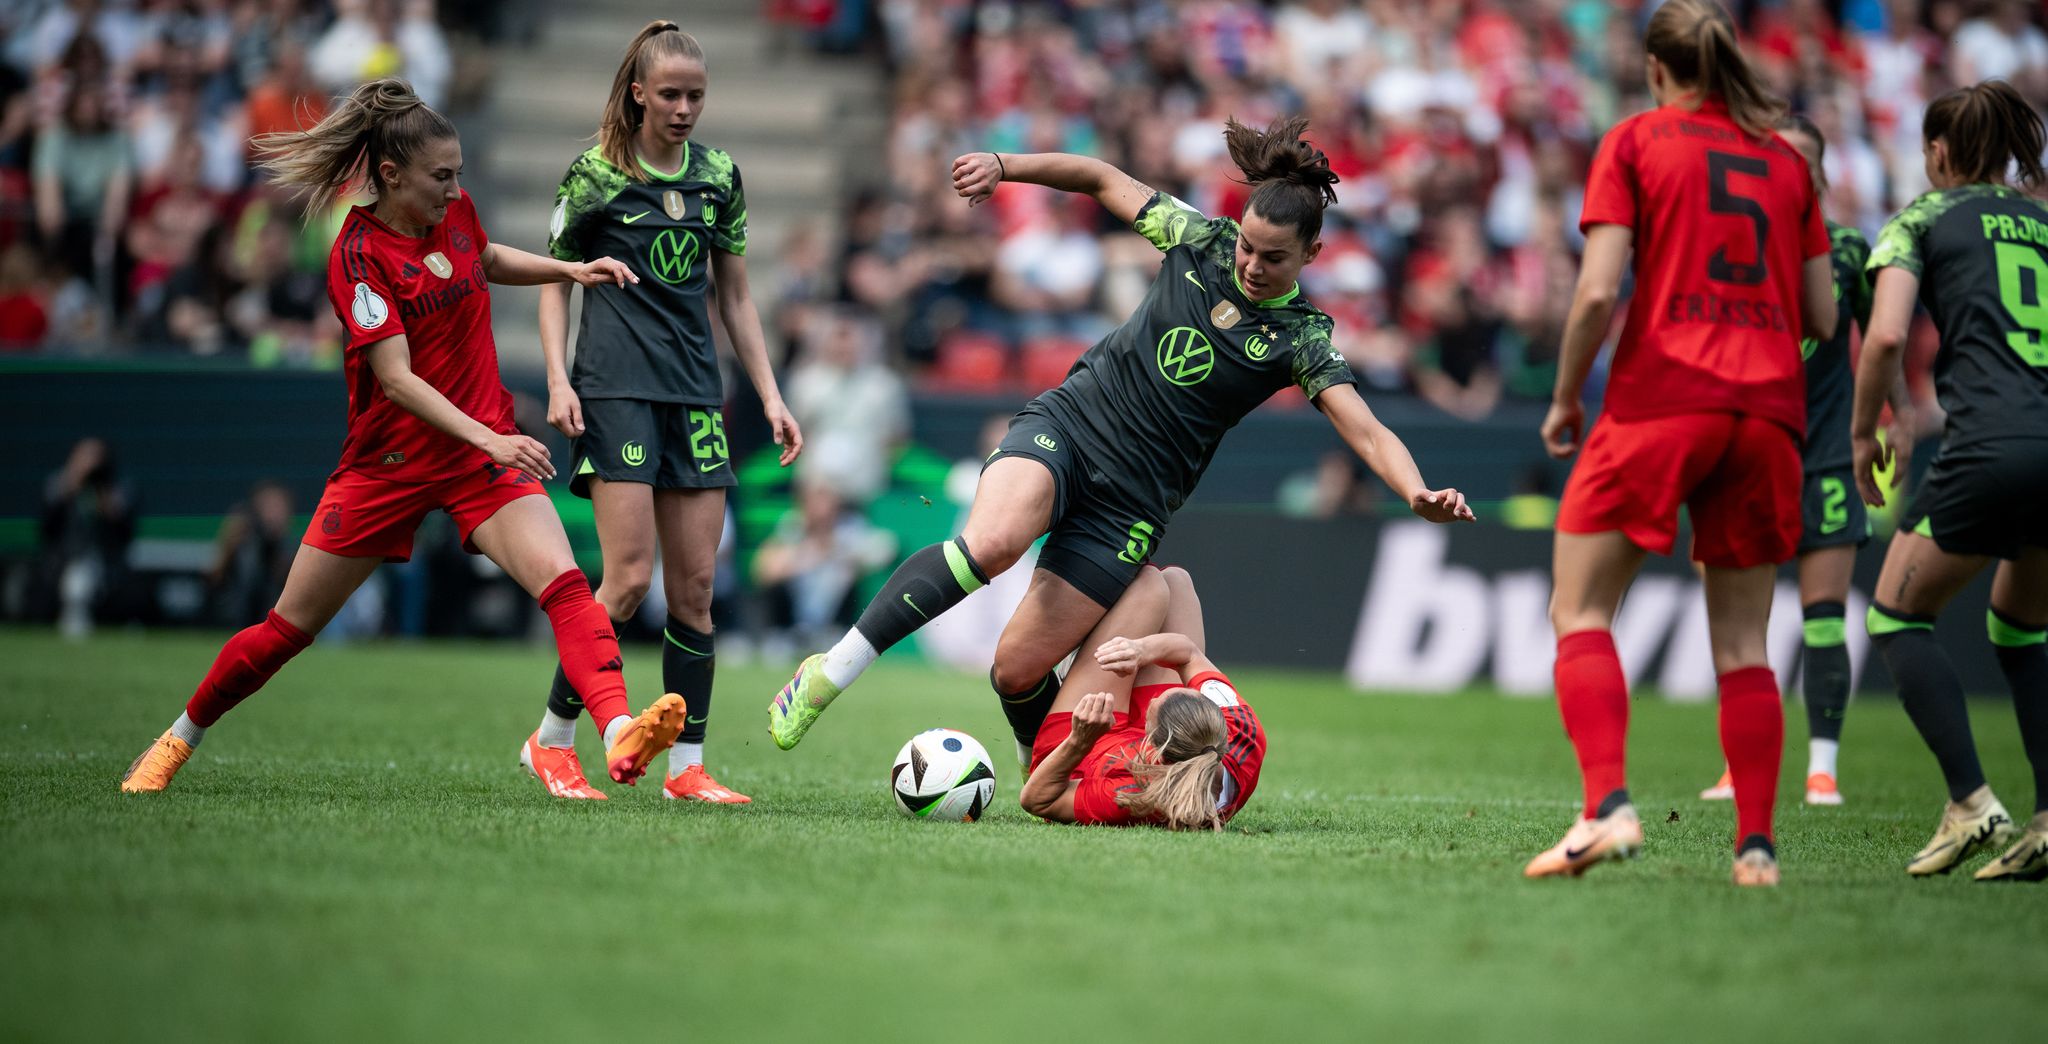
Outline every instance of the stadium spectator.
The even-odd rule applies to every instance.
[[[115,123],[106,90],[94,82],[79,84],[66,101],[62,120],[39,134],[34,155],[35,211],[39,233],[67,272],[92,281],[104,293],[111,292],[100,273],[111,269],[115,237],[127,212],[132,189],[132,171],[128,138]]]
[[[45,620],[54,616],[66,637],[84,637],[95,622],[125,618],[133,613],[136,597],[127,555],[135,535],[136,499],[130,487],[119,475],[113,451],[104,440],[92,436],[75,443],[64,466],[46,479],[39,530],[40,548],[31,583],[31,617]]]
[[[262,619],[282,593],[284,581],[299,546],[299,528],[294,525],[292,498],[285,485],[266,479],[253,486],[246,499],[231,509],[217,534],[213,561],[206,576],[212,599],[216,625],[238,630]]]
[[[772,648],[787,650],[794,643],[807,645],[830,638],[832,632],[852,625],[858,604],[858,584],[867,576],[893,563],[897,543],[892,535],[869,524],[858,511],[850,508],[830,484],[812,475],[798,481],[796,503],[757,552],[752,575],[764,601],[772,635],[763,641]]]
[[[421,99],[430,106],[443,106],[453,64],[446,41],[434,19],[431,0],[336,0],[336,18],[311,49],[308,60],[314,79],[331,94],[339,94],[366,80],[394,76],[407,80]]]
[[[907,389],[893,370],[879,360],[879,333],[872,318],[849,309],[818,313],[812,325],[809,350],[789,378],[787,400],[791,412],[805,419],[808,450],[797,466],[800,476],[827,484],[850,505],[865,505],[886,487],[896,452],[910,435],[910,410]]]
[[[24,241],[16,241],[0,252],[0,353],[14,353],[34,350],[46,337],[50,326],[49,312],[44,303],[38,270],[40,263],[35,250]]]

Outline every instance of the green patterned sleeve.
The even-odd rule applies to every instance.
[[[726,199],[709,231],[713,247],[732,255],[745,255],[748,246],[747,225],[747,208],[742,179],[739,170],[728,161],[730,180]]]
[[[1133,229],[1162,251],[1197,240],[1207,230],[1210,223],[1199,211],[1173,196],[1161,191],[1156,193],[1140,210],[1132,225]]]
[[[1923,248],[1924,240],[1938,206],[1940,192],[1930,192],[1913,201],[1883,227],[1864,267],[1874,283],[1878,270],[1888,267],[1906,269],[1917,277],[1923,274]]]
[[[601,218],[605,204],[618,190],[586,154],[573,162],[558,189],[550,224],[549,254],[557,260],[579,262],[587,260],[587,235],[592,222]]]
[[[1357,379],[1332,341],[1334,322],[1326,315],[1316,314],[1298,329],[1293,359],[1293,379],[1305,396],[1312,401],[1328,388],[1342,384],[1355,384]]]
[[[1847,276],[1843,292],[1859,328],[1867,330],[1873,299],[1871,281],[1867,268],[1872,252],[1868,242],[1861,233],[1849,228],[1839,237],[1836,247],[1843,260],[1841,269]]]

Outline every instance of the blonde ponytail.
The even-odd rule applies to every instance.
[[[1708,95],[1720,98],[1729,110],[1730,117],[1747,132],[1760,138],[1774,131],[1786,111],[1786,105],[1763,86],[1739,48],[1732,19],[1716,0],[1667,0],[1652,17],[1646,31],[1646,50],[1663,64],[1679,84],[1696,86]]]
[[[1155,820],[1171,830],[1221,830],[1223,822],[1216,800],[1223,779],[1222,752],[1227,740],[1227,726],[1218,707],[1192,690],[1181,689],[1160,697],[1153,711],[1145,749],[1129,768],[1140,787],[1117,794],[1116,802],[1140,820]]]
[[[629,44],[615,77],[597,133],[601,153],[606,161],[632,179],[644,181],[645,177],[635,159],[633,140],[645,118],[645,106],[633,99],[632,84],[641,81],[654,63],[665,58],[677,57],[704,63],[704,53],[696,40],[672,21],[656,19],[642,28]]]
[[[376,171],[385,160],[403,167],[430,142],[453,138],[458,135],[451,121],[421,101],[404,80],[389,78],[363,83],[314,126],[300,131],[277,132],[260,135],[252,141],[261,167],[294,196],[305,200],[313,212],[323,210],[345,191],[361,183],[375,191]]]

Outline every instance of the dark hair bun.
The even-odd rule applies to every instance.
[[[1330,167],[1327,156],[1301,137],[1309,122],[1305,115],[1277,119],[1262,132],[1245,126],[1232,117],[1227,120],[1224,134],[1231,159],[1243,173],[1248,184],[1279,181],[1307,187],[1316,193],[1321,207],[1337,202],[1334,186],[1340,179]]]

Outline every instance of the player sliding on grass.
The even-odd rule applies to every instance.
[[[331,474],[273,612],[229,640],[177,720],[131,766],[120,784],[128,792],[162,791],[212,725],[304,648],[383,562],[407,560],[418,523],[435,508],[451,514],[467,550],[486,555],[539,601],[551,622],[564,666],[604,732],[611,778],[630,784],[684,726],[681,697],[664,695],[637,718],[630,715],[615,633],[573,560],[564,531],[540,483],[555,473],[545,446],[515,431],[512,401],[498,375],[487,282],[515,285],[575,281],[587,286],[636,282],[629,268],[607,257],[571,265],[490,242],[459,179],[463,157],[455,127],[396,79],[364,83],[313,128],[257,140],[276,182],[310,197],[316,213],[347,187],[365,181],[376,202],[350,210],[328,261],[330,300],[345,330],[348,430],[337,469]]]
[[[1219,829],[1246,804],[1257,785],[1267,744],[1259,718],[1205,654],[1205,631],[1199,599],[1187,571],[1175,567],[1143,570],[1082,644],[1094,653],[1077,659],[1036,737],[1029,776],[1019,796],[1025,810],[1051,821],[1113,825],[1155,825],[1177,830]]]
[[[1839,742],[1850,694],[1851,676],[1844,617],[1857,548],[1868,541],[1871,527],[1861,499],[1854,494],[1848,424],[1852,379],[1849,360],[1851,323],[1868,329],[1871,296],[1864,268],[1870,246],[1858,230],[1827,221],[1837,312],[1835,336],[1824,342],[1808,338],[1800,343],[1805,360],[1807,435],[1803,451],[1802,530],[1796,566],[1804,621],[1802,691],[1809,729],[1809,755],[1805,791],[1806,804],[1829,806],[1842,804],[1837,775]],[[1781,123],[1778,134],[1804,156],[1818,194],[1825,195],[1824,139],[1810,120],[1794,116]],[[1892,445],[1909,455],[1912,437],[1907,400],[1895,398]],[[1729,800],[1734,794],[1731,775],[1725,771],[1717,783],[1700,794],[1705,800]]]
[[[1868,265],[1876,280],[1873,313],[1857,375],[1852,423],[1855,479],[1867,504],[1886,503],[1874,471],[1888,451],[1875,437],[1879,414],[1895,379],[1917,299],[1930,312],[1942,340],[1935,366],[1937,393],[1947,416],[1942,445],[1887,552],[1866,624],[1910,717],[1940,764],[1950,797],[1935,836],[1907,865],[1909,875],[1941,874],[2012,835],[2013,822],[1987,785],[1973,741],[1961,684],[1931,630],[1937,613],[1989,562],[1998,558],[1986,624],[2008,684],[2037,789],[2033,816],[2020,840],[1975,875],[1978,880],[2048,880],[2048,208],[2006,183],[2009,165],[2033,188],[2043,186],[2044,122],[2008,83],[1992,81],[1951,91],[1929,104],[1922,123],[1926,172],[1933,187],[1885,225]]]
[[[656,20],[635,35],[617,72],[596,145],[574,160],[557,193],[549,247],[555,259],[574,262],[610,253],[652,275],[636,286],[598,285],[586,289],[573,374],[566,367],[569,291],[565,283],[542,288],[539,323],[550,388],[549,422],[576,441],[570,490],[591,500],[605,563],[596,598],[615,622],[632,618],[649,589],[658,545],[668,612],[662,649],[663,686],[686,700],[688,721],[669,757],[665,797],[731,804],[751,801],[714,780],[702,765],[715,666],[711,611],[712,588],[728,487],[735,485],[721,411],[724,395],[705,302],[714,278],[721,319],[761,401],[784,467],[801,452],[802,434],[782,401],[749,291],[745,261],[748,213],[739,172],[727,154],[690,138],[703,109],[707,80],[702,48],[672,22]],[[603,799],[585,780],[573,747],[580,700],[566,670],[557,670],[540,727],[525,743],[520,759],[556,796]]]
[[[1305,118],[1279,120],[1263,133],[1229,121],[1224,132],[1232,159],[1255,187],[1242,221],[1208,217],[1097,159],[1061,154],[961,156],[952,165],[955,191],[978,204],[1007,179],[1089,195],[1165,253],[1164,262],[1139,311],[1082,356],[1064,382],[1026,405],[987,464],[961,536],[919,550],[901,565],[838,645],[806,660],[769,707],[770,732],[781,749],[794,748],[823,710],[887,649],[1013,565],[1041,535],[1049,534],[1022,603],[1000,637],[991,675],[1024,760],[1060,685],[1054,668],[1102,618],[1153,553],[1228,430],[1271,395],[1292,383],[1316,404],[1350,447],[1420,516],[1439,523],[1473,518],[1460,492],[1428,489],[1402,441],[1380,423],[1354,389],[1355,379],[1331,341],[1332,321],[1303,298],[1295,278],[1317,256],[1323,207],[1334,201],[1335,176],[1322,153],[1301,139]]]
[[[1628,716],[1627,684],[1610,631],[1618,605],[1648,552],[1671,553],[1681,505],[1694,526],[1693,557],[1704,566],[1712,655],[1721,686],[1720,731],[1737,807],[1736,884],[1771,885],[1779,879],[1771,826],[1783,728],[1779,691],[1766,659],[1765,639],[1777,565],[1792,557],[1800,537],[1800,442],[1805,412],[1800,336],[1830,340],[1836,319],[1827,235],[1806,161],[1772,132],[1782,113],[1743,61],[1727,13],[1711,0],[1667,0],[1649,20],[1646,37],[1648,86],[1660,107],[1622,122],[1607,133],[1592,164],[1581,220],[1588,244],[1562,343],[1558,380],[1541,435],[1551,455],[1564,459],[1579,449],[1583,384],[1611,317],[1625,264],[1634,248],[1635,291],[1612,366],[1604,410],[1564,491],[1555,536],[1551,617],[1558,639],[1554,678],[1562,717],[1583,773],[1583,814],[1558,844],[1526,865],[1527,876],[1577,875],[1598,861],[1634,855],[1643,833],[1625,787],[1624,750]]]

